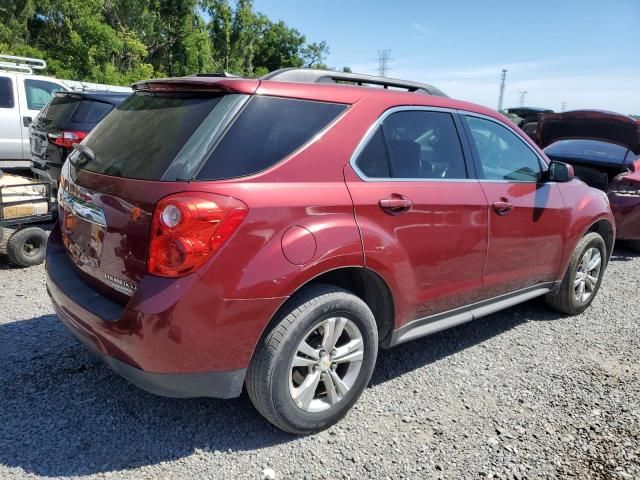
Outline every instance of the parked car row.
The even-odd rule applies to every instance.
[[[46,62],[39,59],[6,55],[0,55],[0,168],[31,168],[31,152],[29,130],[32,121],[49,102],[55,92],[68,92],[83,91],[88,88],[105,92],[109,91],[127,95],[131,93],[129,88],[109,85],[93,84],[59,79],[33,73],[46,70]]]
[[[538,121],[538,142],[550,159],[562,161],[573,165],[577,177],[589,185],[607,193],[617,225],[617,238],[628,241],[628,246],[640,253],[640,123],[629,117],[609,112],[583,110],[556,114],[543,114]]]
[[[147,391],[174,397],[206,396],[227,398],[238,396],[245,387],[255,407],[275,426],[292,433],[312,433],[336,423],[354,404],[370,380],[379,348],[389,348],[542,295],[552,308],[573,316],[589,307],[600,287],[614,244],[616,225],[606,194],[575,178],[570,164],[551,160],[520,129],[491,109],[451,99],[431,85],[353,74],[290,68],[258,79],[206,75],[138,82],[132,95],[115,108],[74,148],[62,168],[58,194],[60,218],[50,236],[47,254],[47,289],[62,323],[117,372]],[[53,103],[68,101],[64,94]]]

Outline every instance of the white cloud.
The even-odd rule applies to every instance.
[[[428,33],[428,31],[426,27],[419,23],[413,23],[412,22],[411,27],[419,33],[424,34]]]

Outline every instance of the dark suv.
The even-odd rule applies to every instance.
[[[57,188],[61,167],[68,155],[104,117],[127,98],[130,94],[92,91],[77,92],[73,91],[56,92],[52,99],[43,109],[29,128],[32,160],[31,169],[39,179],[51,182]]]
[[[378,351],[485,315],[544,294],[551,306],[570,315],[579,314],[589,306],[599,288],[615,239],[614,223],[606,195],[573,178],[570,166],[550,161],[515,125],[490,109],[448,98],[432,86],[350,74],[289,70],[258,79],[199,76],[140,82],[134,86],[135,93],[115,110],[77,147],[63,167],[59,196],[60,220],[50,237],[47,256],[48,291],[62,323],[121,375],[148,391],[167,396],[236,397],[245,386],[254,405],[271,423],[291,433],[315,432],[336,422],[351,408],[370,380]]]

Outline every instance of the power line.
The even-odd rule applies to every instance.
[[[378,70],[379,76],[383,77],[387,76],[391,69],[389,65],[390,61],[393,60],[391,56],[391,49],[386,49],[378,51]]]
[[[524,101],[528,91],[524,90],[520,90],[522,91],[519,91],[520,96],[519,103],[520,106],[524,106]]]
[[[502,111],[504,93],[505,89],[506,79],[507,69],[503,69],[501,75],[501,80],[499,97],[498,106],[498,111]]]

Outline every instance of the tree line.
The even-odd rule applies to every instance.
[[[246,76],[259,76],[279,68],[300,67],[327,68],[324,62],[329,51],[326,41],[308,42],[304,34],[280,21],[274,21],[254,10],[252,0],[92,0],[0,0],[0,53],[40,58],[48,62],[47,74],[62,78],[111,84],[126,85],[138,80],[148,78],[185,75],[197,72],[228,72]]]

